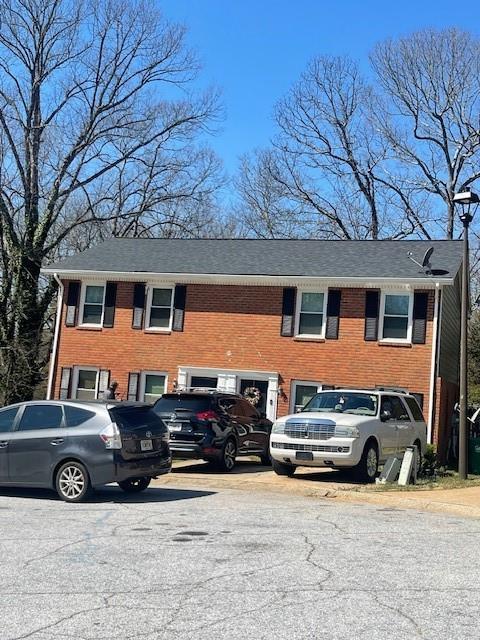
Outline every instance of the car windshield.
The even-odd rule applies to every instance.
[[[337,392],[321,392],[315,395],[307,404],[301,412],[323,412],[346,413],[350,414],[372,416],[376,415],[377,409],[377,396],[374,394],[354,392]]]

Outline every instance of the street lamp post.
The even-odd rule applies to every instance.
[[[453,201],[461,206],[461,212],[459,216],[464,228],[463,241],[462,284],[461,307],[460,365],[460,406],[458,456],[458,470],[460,479],[467,479],[468,473],[468,432],[467,428],[468,412],[468,388],[467,384],[468,362],[468,325],[469,303],[469,240],[468,236],[469,226],[473,218],[474,210],[471,209],[472,205],[479,205],[479,197],[469,189],[463,189],[462,191],[454,195]]]

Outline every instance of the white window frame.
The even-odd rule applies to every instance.
[[[170,285],[154,284],[149,284],[147,287],[147,298],[145,316],[145,330],[149,332],[168,333],[172,331],[173,317],[173,311],[175,287]],[[169,289],[171,292],[170,315],[169,323],[168,327],[154,327],[150,326],[150,318],[152,306],[153,294],[153,289]]]
[[[165,377],[164,393],[167,393],[168,387],[168,374],[163,371],[141,371],[140,375],[139,386],[139,394],[138,396],[141,402],[145,402],[145,396],[146,378],[148,375],[163,376]]]
[[[105,306],[106,282],[84,281],[81,287],[80,304],[79,315],[80,321],[78,326],[83,327],[93,327],[97,328],[103,326]],[[86,294],[86,290],[88,286],[93,286],[98,287],[102,286],[104,290],[103,294],[102,307],[102,311],[101,318],[99,323],[84,323],[83,320],[85,301]]]
[[[96,372],[96,376],[95,393],[94,399],[98,398],[99,387],[100,377],[100,371],[99,367],[85,366],[80,365],[73,367],[72,386],[72,398],[77,399],[78,386],[79,376],[79,371],[92,371]]]
[[[295,337],[303,338],[316,339],[320,340],[325,338],[326,326],[326,315],[328,296],[328,291],[323,289],[299,289],[297,291],[295,314]],[[323,316],[321,334],[299,334],[302,296],[305,293],[310,293],[323,294],[324,297],[323,302],[323,308],[322,312]],[[304,312],[307,313],[317,313],[319,316],[319,312]]]
[[[412,340],[413,316],[413,306],[414,296],[413,292],[404,290],[382,290],[381,293],[380,309],[379,328],[378,341],[384,343],[411,344]],[[384,338],[383,336],[385,312],[386,295],[397,296],[406,296],[409,298],[409,302],[407,324],[407,334],[406,338]],[[402,317],[400,316],[391,316],[394,317]]]
[[[308,386],[317,387],[317,393],[323,390],[323,384],[319,382],[310,380],[301,380],[295,379],[291,381],[290,409],[290,411],[292,414],[296,411],[295,407],[296,407],[295,401],[296,395],[296,390],[297,386]]]

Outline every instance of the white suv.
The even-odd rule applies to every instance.
[[[417,462],[419,466],[426,444],[426,425],[419,405],[412,395],[393,391],[340,389],[320,392],[313,397],[301,412],[278,419],[273,425],[270,442],[270,451],[274,470],[277,474],[291,476],[297,466],[348,468],[353,470],[358,480],[373,483],[379,467],[391,455],[403,455],[407,446],[416,445],[418,453]]]

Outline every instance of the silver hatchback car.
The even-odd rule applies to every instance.
[[[171,456],[169,446],[169,432],[162,420],[153,411],[150,405],[135,403],[62,401],[32,401],[9,406],[0,410],[0,485],[5,486],[51,488],[56,490],[61,498],[68,502],[79,502],[86,498],[93,488],[115,482],[126,492],[138,492],[147,488],[152,478],[171,471]]]

